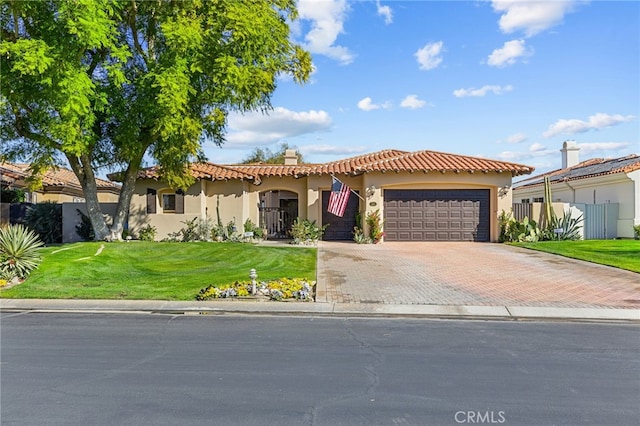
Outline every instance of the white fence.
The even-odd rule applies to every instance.
[[[582,225],[581,234],[584,239],[613,239],[618,238],[618,225],[619,207],[618,203],[596,204],[574,203],[551,203],[557,216],[562,216],[563,213],[571,210],[573,219],[582,215]],[[526,216],[535,220],[537,223],[542,224],[543,203],[513,203],[513,215],[515,219],[521,220]]]

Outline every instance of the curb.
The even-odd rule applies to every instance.
[[[221,314],[292,315],[327,316],[346,317],[350,316],[371,317],[423,318],[501,320],[577,321],[619,321],[640,323],[640,310],[634,309],[530,307],[514,306],[456,306],[434,305],[410,305],[306,302],[230,301],[192,302],[188,301],[102,300],[22,299],[0,299],[0,311],[23,311],[45,313],[114,313],[202,315]]]

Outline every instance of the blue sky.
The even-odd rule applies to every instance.
[[[315,68],[309,83],[301,86],[282,76],[272,100],[274,110],[267,114],[230,115],[227,142],[220,148],[205,143],[205,152],[213,163],[227,164],[242,161],[256,147],[276,149],[283,141],[299,149],[307,162],[324,162],[384,149],[432,150],[511,161],[536,167],[535,174],[560,167],[560,148],[564,140],[574,140],[581,146],[580,160],[596,157],[617,157],[640,152],[640,2],[634,1],[388,1],[299,0],[300,20],[293,24],[293,38],[312,53]]]

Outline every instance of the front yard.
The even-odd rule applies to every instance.
[[[640,273],[640,241],[634,240],[582,240],[578,241],[546,241],[531,243],[511,243],[512,245],[546,252],[561,255],[567,257],[620,268]]]
[[[203,242],[181,243],[147,242],[134,241],[118,243],[78,243],[42,249],[43,262],[24,283],[0,291],[1,298],[116,299],[194,300],[200,290],[210,285],[225,286],[237,281],[248,281],[250,268],[256,269],[259,281],[286,278],[304,278],[311,281],[316,279],[316,249],[296,247],[270,247],[239,243],[207,243]]]

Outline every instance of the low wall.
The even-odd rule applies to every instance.
[[[62,239],[62,243],[68,243],[77,242],[82,240],[76,231],[76,226],[81,223],[81,217],[78,213],[78,210],[87,215],[86,203],[62,203],[62,217],[63,225],[62,230],[63,234]],[[101,209],[104,214],[107,224],[111,225],[117,209],[117,203],[100,203]]]

